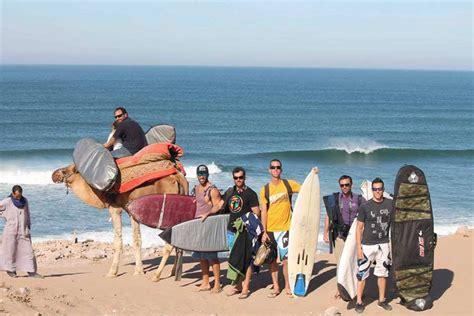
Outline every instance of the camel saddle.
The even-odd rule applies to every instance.
[[[116,163],[119,169],[120,176],[118,180],[119,184],[114,185],[115,190],[119,193],[127,192],[132,190],[147,182],[154,181],[170,175],[175,174],[179,171],[184,173],[184,169],[182,165],[177,159],[183,155],[183,149],[177,145],[169,143],[156,143],[147,146],[132,156],[116,159]]]

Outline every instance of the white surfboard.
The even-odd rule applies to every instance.
[[[305,296],[312,274],[317,246],[320,220],[320,188],[318,175],[311,171],[302,185],[295,203],[291,221],[288,251],[288,267],[290,287],[293,294],[297,296]]]
[[[349,301],[355,298],[357,293],[357,273],[358,269],[357,262],[356,234],[357,220],[354,220],[351,226],[345,242],[344,246],[339,263],[337,267],[337,283],[338,289],[342,299],[345,301]]]
[[[345,243],[337,269],[337,283],[339,292],[343,300],[349,301],[355,298],[357,293],[357,270],[358,272],[357,261],[356,232],[357,219],[352,224],[347,237]],[[365,179],[361,184],[360,188],[363,197],[368,201],[373,197],[371,182]],[[384,192],[384,198],[393,199],[388,193]]]

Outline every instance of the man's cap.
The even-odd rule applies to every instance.
[[[209,171],[207,166],[205,165],[199,165],[196,170],[197,177],[198,176],[209,176]]]

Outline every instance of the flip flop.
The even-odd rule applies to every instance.
[[[211,287],[207,288],[200,288],[199,287],[198,292],[202,292],[211,291]]]
[[[267,296],[267,298],[275,298],[281,293],[279,292],[272,292],[274,291],[270,292]]]
[[[239,299],[247,299],[249,297],[250,293],[250,291],[246,293],[241,293],[238,298]]]
[[[222,287],[219,287],[216,291],[214,288],[210,290],[210,293],[213,294],[217,294],[222,292],[223,291]]]
[[[233,290],[232,292],[228,293],[226,293],[226,296],[230,297],[231,296],[242,293],[242,291],[240,290]]]

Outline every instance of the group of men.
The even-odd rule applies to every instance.
[[[269,182],[260,189],[260,199],[256,192],[246,185],[246,170],[237,166],[232,172],[234,183],[222,196],[217,187],[210,182],[208,168],[204,165],[198,166],[196,171],[198,183],[193,190],[197,205],[196,217],[205,221],[208,216],[218,213],[230,213],[230,220],[227,229],[227,238],[229,249],[233,248],[237,233],[235,222],[248,214],[253,214],[261,224],[261,242],[271,245],[275,248],[277,255],[269,263],[273,286],[267,297],[274,298],[281,293],[278,275],[280,262],[283,266],[284,288],[285,295],[292,296],[289,283],[287,257],[292,208],[291,199],[293,194],[299,192],[300,184],[295,181],[282,178],[282,162],[276,158],[269,162],[268,171],[271,177]],[[369,267],[375,261],[374,273],[378,278],[379,300],[377,305],[386,310],[392,310],[385,297],[386,281],[390,264],[388,236],[392,203],[384,198],[384,183],[379,177],[372,181],[373,198],[367,201],[361,196],[352,192],[352,180],[350,176],[344,175],[339,178],[340,192],[334,193],[332,197],[334,202],[331,207],[332,218],[326,217],[324,232],[324,241],[332,244],[337,264],[339,262],[347,234],[354,220],[358,220],[356,233],[358,264],[358,282],[356,311],[361,314],[364,309],[362,298],[366,279],[369,275]],[[0,270],[6,270],[9,276],[16,277],[16,269],[28,272],[30,277],[41,277],[36,271],[36,262],[31,245],[28,203],[20,186],[14,186],[9,197],[0,201],[0,217],[5,218],[7,222],[3,233],[3,240],[0,252]],[[132,155],[147,145],[145,134],[138,123],[129,118],[124,107],[115,108],[115,131],[103,147],[111,149],[112,157],[119,158]],[[195,252],[192,256],[200,261],[203,279],[198,291],[221,292],[220,265],[218,254],[210,252]],[[242,278],[238,278],[227,295],[238,295],[239,299],[248,298],[253,266],[249,264]],[[211,266],[214,274],[214,284],[211,288],[209,272]],[[117,141],[122,143],[122,147],[113,149]],[[319,173],[318,169],[313,167],[312,172]],[[337,292],[336,298],[340,296]]]
[[[234,183],[222,196],[216,186],[210,182],[208,168],[204,165],[197,166],[197,177],[199,182],[194,188],[197,204],[197,216],[204,221],[208,216],[218,213],[230,213],[230,220],[227,236],[230,250],[233,246],[235,235],[234,221],[250,211],[260,218],[263,228],[261,239],[262,243],[269,242],[276,246],[278,255],[269,264],[273,286],[267,296],[272,299],[281,293],[278,275],[280,262],[283,267],[284,291],[287,296],[292,296],[289,284],[287,258],[290,225],[292,212],[291,201],[292,194],[300,192],[300,184],[295,181],[282,178],[282,161],[273,158],[270,162],[268,169],[271,178],[269,182],[260,189],[260,200],[256,192],[246,185],[245,180],[246,174],[244,168],[238,167],[232,171]],[[362,196],[352,192],[352,177],[343,174],[338,181],[342,191],[332,194],[336,201],[331,212],[333,218],[325,217],[324,241],[333,243],[336,262],[339,263],[347,234],[352,223],[357,220],[356,238],[357,242],[358,268],[357,277],[358,281],[357,300],[355,309],[359,314],[365,310],[362,299],[366,280],[371,264],[375,261],[374,273],[378,278],[379,297],[378,306],[389,312],[392,308],[386,300],[385,292],[390,262],[388,239],[388,235],[392,205],[391,201],[384,198],[384,183],[379,177],[372,181],[373,198],[367,202]],[[211,293],[220,293],[221,287],[219,261],[217,253],[194,253],[192,257],[200,259],[202,274],[202,281],[199,291],[211,291]],[[248,297],[253,266],[249,265],[242,282],[233,285],[227,296],[238,295],[240,300]],[[212,264],[214,276],[214,287],[210,285],[209,268]],[[318,173],[318,168],[313,168],[312,172]],[[329,238],[331,233],[335,238]],[[338,292],[335,297],[340,297]]]

